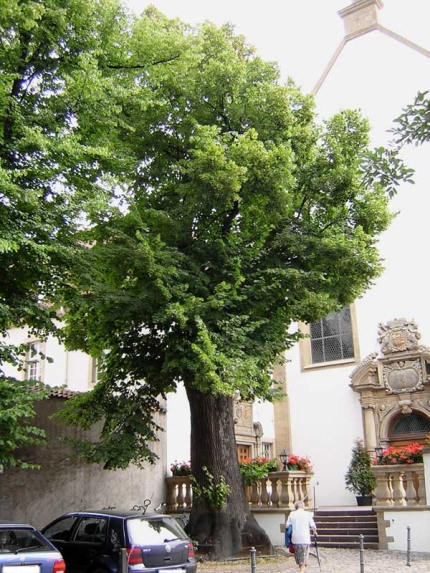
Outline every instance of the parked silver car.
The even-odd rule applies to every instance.
[[[19,524],[6,521],[0,521],[0,571],[3,573],[65,573],[66,569],[65,562],[60,552],[37,530],[32,526],[28,524]]]

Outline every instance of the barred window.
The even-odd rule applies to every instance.
[[[314,323],[308,324],[301,323],[299,326],[301,331],[308,336],[300,340],[300,353],[302,370],[325,367],[346,365],[352,362],[359,363],[359,357],[357,329],[355,315],[355,305],[353,304],[338,312],[334,312]]]
[[[393,435],[408,434],[426,434],[430,432],[430,421],[423,416],[415,413],[412,413],[399,418],[396,422],[393,428],[392,433]]]
[[[310,325],[311,343],[312,363],[328,362],[346,359],[354,357],[354,350],[352,329],[351,314],[348,306],[339,312],[332,313],[326,317],[321,319],[317,322]]]

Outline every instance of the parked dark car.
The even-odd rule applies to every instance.
[[[180,525],[170,516],[161,514],[145,515],[135,511],[103,510],[99,511],[90,511],[70,512],[58,518],[42,529],[43,534],[55,545],[64,557],[68,573],[118,573],[122,571],[121,563],[127,562],[128,573],[196,573],[197,567],[193,545]]]
[[[20,524],[4,521],[0,521],[0,571],[3,573],[65,573],[65,562],[62,556],[55,546],[48,541],[43,535],[32,526],[28,524]]]

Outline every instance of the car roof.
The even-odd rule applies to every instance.
[[[0,519],[0,528],[7,528],[5,527],[12,528],[12,527],[19,528],[25,528],[35,530],[35,527],[31,525],[26,523],[14,522],[10,520],[4,520]]]
[[[80,516],[84,515],[111,517],[127,518],[134,517],[144,518],[147,519],[163,517],[169,517],[164,514],[155,513],[149,514],[144,514],[138,511],[123,509],[94,509],[90,510],[82,510],[74,512],[68,512],[62,516],[75,515]]]

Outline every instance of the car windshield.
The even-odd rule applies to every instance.
[[[168,542],[177,539],[187,539],[187,536],[177,522],[171,518],[148,519],[138,518],[132,518],[127,520],[127,525],[129,540],[132,545],[151,545]]]
[[[38,532],[30,529],[9,527],[0,529],[0,553],[16,553],[26,551],[36,552],[39,551],[52,551],[52,549],[39,534]]]

